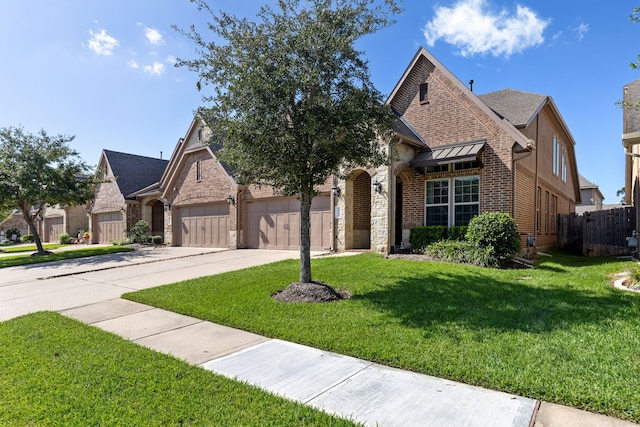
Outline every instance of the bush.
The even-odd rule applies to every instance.
[[[146,234],[150,231],[150,227],[148,223],[143,220],[139,220],[132,228],[130,234],[130,238],[132,243],[140,243],[138,244],[146,243],[147,239],[146,238]]]
[[[485,212],[471,219],[469,223],[466,235],[467,240],[473,245],[479,248],[485,249],[492,248],[495,257],[500,261],[511,260],[520,249],[520,240],[515,222],[509,214],[493,212]]]
[[[28,234],[21,236],[19,240],[23,243],[33,243],[35,240],[34,236],[31,234]]]
[[[73,239],[71,237],[68,233],[62,233],[58,236],[60,244],[69,244],[73,243]]]
[[[5,239],[0,242],[0,246],[8,246],[13,244],[14,243],[10,240]]]
[[[418,253],[422,253],[427,246],[432,243],[445,240],[463,240],[465,237],[467,226],[456,226],[452,227],[440,226],[421,226],[419,227],[415,227],[410,230],[410,237],[409,239],[413,252]]]
[[[20,230],[16,228],[10,228],[5,231],[5,238],[8,240],[17,242],[20,238],[21,234]],[[11,238],[14,234],[16,236],[15,240]]]
[[[162,244],[163,240],[162,236],[157,236],[157,235],[155,236],[151,236],[151,240],[153,244],[158,245]]]
[[[467,241],[455,240],[445,240],[429,244],[425,249],[424,254],[428,256],[439,260],[451,262],[470,264],[486,267],[495,267],[499,266],[499,261],[494,252],[493,248],[480,248]]]
[[[112,244],[118,246],[122,246],[127,245],[131,243],[131,240],[128,238],[123,238],[125,239],[115,240],[111,241]]]

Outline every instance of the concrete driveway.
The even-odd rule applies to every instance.
[[[95,257],[0,269],[0,322],[28,313],[46,310],[58,311],[119,298],[122,294],[137,290],[259,265],[287,259],[294,259],[300,257],[298,251],[250,250],[230,251],[217,249],[165,247],[144,249],[133,252],[97,256]]]

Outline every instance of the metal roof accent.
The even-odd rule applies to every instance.
[[[413,167],[419,167],[441,165],[476,160],[480,151],[486,143],[486,138],[481,140],[452,144],[436,147],[432,149],[425,149],[419,152],[409,164]]]

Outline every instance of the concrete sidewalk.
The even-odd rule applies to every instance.
[[[176,357],[214,372],[254,384],[266,390],[369,425],[395,426],[537,426],[623,427],[636,425],[617,419],[495,391],[377,365],[370,362],[265,337],[121,299],[122,293],[297,257],[299,252],[246,250],[220,252],[183,248],[163,248],[126,254],[106,255],[89,259],[3,269],[0,273],[0,321],[35,311],[52,310],[119,335],[133,342]]]

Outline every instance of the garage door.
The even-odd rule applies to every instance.
[[[122,240],[125,236],[125,230],[122,212],[110,212],[106,213],[95,214],[94,225],[94,232],[93,241],[99,243],[108,244],[115,240]]]
[[[188,247],[228,247],[229,221],[229,207],[227,203],[182,207],[178,209],[179,226],[178,235],[179,238],[178,245]]]
[[[300,249],[300,203],[297,199],[289,198],[282,198],[248,203],[247,242],[249,247],[265,249]],[[331,224],[330,197],[320,196],[313,199],[310,216],[311,228],[311,250],[323,250],[331,247]]]
[[[58,216],[56,217],[49,217],[45,218],[46,229],[44,239],[45,242],[58,242],[60,234],[64,233],[64,221],[62,216]]]

